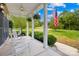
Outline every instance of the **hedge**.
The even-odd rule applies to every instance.
[[[48,35],[48,44],[49,46],[53,46],[57,40],[53,35]],[[43,32],[34,32],[34,38],[42,42],[43,42]],[[31,31],[29,35],[31,36]]]

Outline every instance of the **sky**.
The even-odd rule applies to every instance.
[[[47,16],[49,22],[52,16],[53,18],[53,13],[55,7],[57,10],[58,15],[64,11],[65,10],[66,10],[70,12],[74,12],[74,10],[79,8],[79,3],[49,3],[47,7],[48,11],[48,18]],[[44,16],[44,12],[43,8],[38,11],[40,12],[38,12],[41,18],[41,21],[43,21]]]

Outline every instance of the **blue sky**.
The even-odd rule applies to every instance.
[[[55,7],[57,9],[58,15],[64,11],[65,10],[66,10],[70,12],[74,12],[74,10],[79,8],[79,3],[49,3],[47,9],[48,7],[48,21],[50,21],[50,18],[53,17],[53,12]],[[44,16],[44,12],[43,8],[41,9],[40,9],[38,13],[39,13],[41,17],[41,21],[42,21]]]

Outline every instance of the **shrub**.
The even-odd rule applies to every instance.
[[[26,34],[23,32],[22,31],[21,36],[25,36]]]
[[[34,38],[42,42],[43,42],[43,33],[41,32],[35,32],[34,34]]]
[[[57,40],[53,35],[48,35],[48,44],[49,46],[53,46]],[[41,32],[35,32],[34,34],[34,38],[42,42],[43,42],[43,33]],[[31,31],[29,35],[31,36]]]
[[[48,45],[53,46],[57,40],[56,37],[55,37],[52,35],[48,35]]]
[[[9,28],[13,29],[11,28],[13,28],[13,23],[10,19],[9,22]]]

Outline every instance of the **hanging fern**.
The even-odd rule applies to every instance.
[[[30,17],[29,18],[28,16],[27,21],[31,22],[32,21]]]
[[[32,17],[35,19],[40,19],[40,15],[38,14],[36,14]]]

